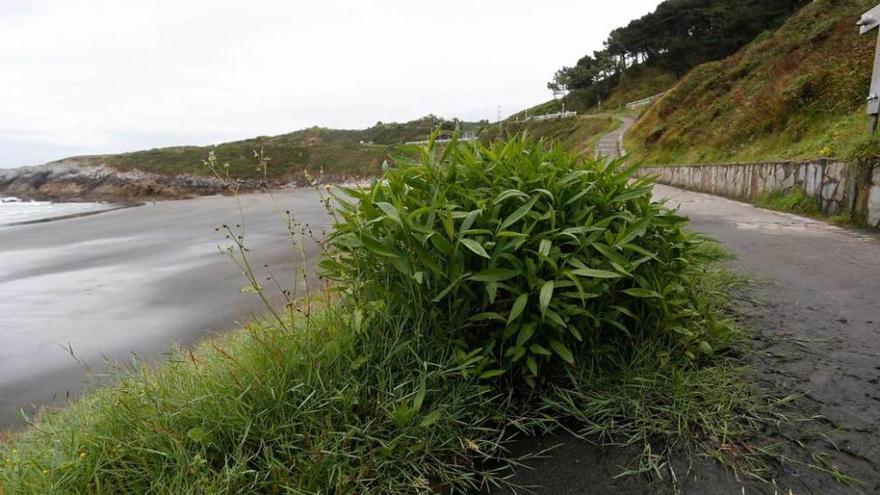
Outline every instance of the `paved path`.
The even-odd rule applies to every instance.
[[[692,227],[723,242],[737,254],[736,270],[760,276],[765,281],[738,304],[750,315],[744,323],[757,331],[760,348],[753,360],[761,381],[786,393],[799,392],[806,395],[800,402],[805,417],[817,414],[825,419],[806,424],[785,435],[803,443],[807,449],[788,448],[783,451],[787,456],[828,469],[831,465],[844,474],[861,480],[863,484],[844,486],[833,481],[832,476],[801,464],[790,464],[779,468],[780,494],[819,494],[880,493],[880,284],[880,236],[835,227],[814,220],[759,209],[747,204],[659,185],[655,187],[655,196],[668,198],[670,204],[692,219]],[[519,446],[527,452],[561,443],[565,445],[518,475],[521,483],[545,486],[537,494],[636,494],[665,492],[662,486],[646,487],[643,480],[612,480],[634,453],[615,449],[601,449],[566,438],[545,438]],[[682,493],[705,495],[711,494],[774,493],[771,488],[746,484],[745,492],[734,477],[712,463],[699,463],[699,479],[684,479]],[[825,458],[825,466],[817,458]]]
[[[85,370],[63,349],[69,345],[77,356],[98,371],[102,370],[102,356],[124,361],[132,352],[153,359],[167,350],[173,340],[187,345],[214,332],[233,328],[250,319],[252,312],[263,312],[256,296],[239,293],[246,281],[231,260],[218,252],[218,246],[225,243],[224,236],[214,231],[216,225],[240,223],[236,201],[227,197],[209,197],[183,201],[168,201],[86,217],[40,224],[0,228],[0,428],[17,424],[17,411],[32,404],[46,404],[82,389]],[[269,195],[243,195],[240,200],[246,216],[247,238],[257,268],[269,263],[276,274],[289,280],[291,257],[281,221]],[[275,194],[282,210],[289,209],[320,230],[328,217],[315,191],[303,189]],[[307,243],[308,266],[314,266],[317,249],[313,243]]]
[[[628,130],[634,125],[636,118],[629,116],[620,117],[621,124],[618,128],[602,137],[597,144],[596,151],[596,157],[599,158],[605,157],[613,159],[620,158],[623,154],[623,137]]]

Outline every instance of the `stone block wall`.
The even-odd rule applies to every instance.
[[[868,190],[867,199],[867,203],[865,207],[865,211],[867,219],[867,223],[874,228],[880,229],[880,164],[875,164],[872,171],[870,183],[866,185]]]
[[[844,162],[836,160],[822,159],[802,162],[779,162],[646,167],[637,172],[641,176],[649,175],[657,177],[658,182],[686,189],[747,201],[753,201],[763,194],[778,191],[787,192],[795,188],[803,189],[809,196],[820,200],[822,211],[830,215],[862,212],[871,226],[880,228],[880,164],[873,166],[866,184],[857,184],[855,168]],[[865,201],[855,201],[861,195],[856,191],[856,187],[866,187]]]

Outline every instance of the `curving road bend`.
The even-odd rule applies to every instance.
[[[622,157],[625,153],[623,147],[623,138],[625,134],[636,122],[636,118],[631,116],[620,116],[621,123],[618,128],[602,136],[596,147],[596,158],[606,158],[617,159]]]

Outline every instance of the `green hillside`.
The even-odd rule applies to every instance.
[[[616,128],[619,123],[616,119],[609,115],[586,115],[567,119],[536,121],[532,120],[524,122],[505,121],[501,129],[497,126],[485,127],[480,136],[483,141],[487,143],[500,138],[506,138],[514,134],[524,133],[531,138],[549,140],[557,143],[569,150],[590,154],[595,147],[597,141],[604,134]]]
[[[763,34],[731,57],[698,66],[685,76],[668,95],[650,108],[627,136],[627,148],[636,158],[655,164],[814,158],[821,156],[846,157],[865,141],[867,120],[864,114],[864,99],[868,91],[875,36],[859,36],[855,24],[861,14],[877,3],[870,0],[815,0],[803,8],[776,31]]]
[[[628,101],[637,100],[666,90],[682,75],[700,64],[729,56],[764,32],[774,30],[809,1],[807,0],[664,0],[653,11],[611,31],[604,43],[604,48],[584,55],[573,65],[560,68],[546,86],[556,94],[564,94],[568,108],[578,111],[587,111],[603,102],[606,109],[616,109]]]
[[[300,176],[305,169],[315,174],[320,171],[335,177],[372,175],[377,173],[383,161],[399,150],[398,146],[406,142],[426,139],[439,126],[442,135],[450,135],[458,126],[463,131],[475,133],[485,124],[442,119],[431,115],[423,118],[405,123],[379,123],[365,130],[342,130],[314,127],[278,136],[264,136],[212,146],[189,146],[162,148],[112,155],[77,157],[78,162],[88,165],[107,165],[123,170],[139,170],[164,174],[179,174],[208,175],[212,173],[202,164],[209,152],[213,151],[219,164],[228,163],[231,176],[245,178],[261,178],[263,173],[256,165],[255,152],[260,150],[270,159],[267,174],[274,179]]]

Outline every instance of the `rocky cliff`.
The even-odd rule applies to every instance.
[[[217,194],[227,192],[227,188],[219,178],[188,175],[163,175],[136,170],[120,171],[105,165],[85,165],[74,158],[41,165],[8,170],[0,169],[0,194],[25,199],[63,201],[101,201],[122,202],[161,199],[178,199],[196,196]],[[268,185],[260,181],[249,180],[238,183],[242,190],[255,190]]]

